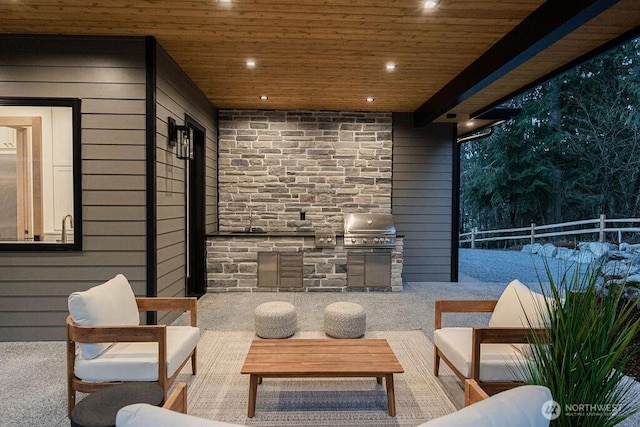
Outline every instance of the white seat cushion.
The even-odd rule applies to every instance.
[[[149,343],[116,343],[97,357],[93,359],[85,359],[82,352],[76,356],[75,367],[75,375],[79,378],[86,381],[158,381],[158,345],[154,342]],[[196,347],[200,337],[200,331],[197,327],[185,326],[167,326],[167,377],[171,377]]]
[[[74,322],[81,326],[110,326],[139,325],[140,319],[135,296],[127,279],[120,273],[112,279],[100,285],[83,292],[73,292],[68,299],[68,308]],[[112,343],[79,343],[84,359],[91,359],[96,357],[106,350]]]
[[[481,344],[481,358],[480,381],[522,381],[523,367],[525,360],[520,352],[509,344]],[[451,327],[434,330],[434,343],[457,370],[467,378],[471,377],[472,329],[473,328]]]

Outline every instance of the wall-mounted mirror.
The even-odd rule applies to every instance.
[[[43,250],[82,250],[81,157],[80,143],[81,127],[80,99],[43,98],[0,98],[0,251]]]

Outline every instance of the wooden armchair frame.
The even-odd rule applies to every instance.
[[[512,381],[480,381],[481,344],[530,344],[535,338],[537,342],[549,331],[543,328],[514,328],[478,327],[472,327],[471,380],[486,393],[492,394],[507,390],[523,384],[522,382]],[[436,330],[442,328],[442,313],[449,313],[493,312],[498,300],[436,300],[435,305],[435,319],[434,326]],[[468,378],[458,371],[439,349],[434,347],[434,376],[438,377],[439,371],[440,359],[444,360],[451,369],[461,381],[465,382]]]
[[[171,394],[165,401],[162,407],[167,409],[186,414],[187,412],[187,384],[182,382],[176,384]]]
[[[76,343],[128,342],[158,342],[158,383],[162,388],[166,399],[169,388],[188,360],[191,358],[192,372],[195,376],[197,368],[196,361],[197,346],[193,351],[183,362],[172,377],[167,377],[167,367],[166,352],[167,348],[166,325],[112,326],[80,326],[74,323],[70,315],[66,319],[67,331],[67,379],[68,401],[68,414],[70,415],[76,400],[76,392],[91,393],[121,382],[106,382],[84,381],[75,376]],[[136,301],[139,311],[190,311],[190,325],[197,328],[197,298],[172,298],[138,297]]]
[[[466,379],[464,383],[465,391],[465,407],[483,400],[489,397],[485,390],[483,390],[475,380],[471,379]]]

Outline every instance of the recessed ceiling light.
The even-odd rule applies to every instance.
[[[424,4],[424,8],[427,9],[434,9],[437,7],[438,3],[438,1],[436,0],[426,0]]]
[[[256,67],[256,63],[255,60],[251,59],[247,59],[246,62],[246,67],[249,68],[254,68]]]
[[[375,98],[373,97],[367,97],[366,100],[366,102],[371,103],[375,101]]]
[[[473,120],[470,120],[466,122],[466,126],[469,127],[473,126],[475,124]]]
[[[218,0],[218,2],[224,4],[228,4],[232,3],[233,0]]]
[[[265,101],[269,99],[267,95],[261,95],[260,98],[261,100]]]
[[[397,65],[393,62],[388,62],[386,65],[386,70],[389,71],[394,71],[396,69]]]

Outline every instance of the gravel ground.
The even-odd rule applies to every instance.
[[[501,283],[505,285],[516,278],[534,290],[540,283],[548,283],[549,281],[545,268],[545,261],[556,283],[566,271],[571,272],[578,266],[566,261],[553,258],[547,258],[518,251],[505,250],[472,249],[462,248],[459,251],[459,273],[462,278],[466,277],[487,283]],[[586,270],[586,265],[580,265],[581,271]]]

